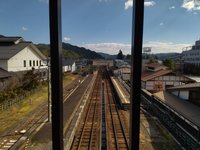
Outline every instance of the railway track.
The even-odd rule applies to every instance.
[[[124,122],[122,121],[120,113],[118,107],[117,103],[116,103],[114,95],[112,90],[110,86],[110,84],[108,80],[105,80],[104,85],[105,83],[105,92],[106,96],[105,97],[107,105],[107,117],[106,115],[107,121],[107,130],[109,131],[107,135],[107,138],[109,142],[109,145],[107,145],[107,149],[114,149],[119,150],[123,149],[125,150],[129,149],[129,143],[128,145],[129,139],[129,133],[127,128],[123,126]]]
[[[101,89],[101,76],[102,75],[98,74],[97,79],[94,86],[86,112],[86,114],[80,124],[79,129],[76,134],[71,148],[72,150],[79,149],[79,150],[84,149],[99,149],[101,132]]]
[[[107,149],[111,150],[115,149],[118,150],[124,149],[126,150],[130,148],[128,144],[129,140],[129,134],[127,126],[123,126],[125,118],[120,118],[123,117],[120,112],[117,104],[115,101],[115,96],[112,89],[109,78],[106,71],[102,70],[98,74],[96,82],[94,87],[87,107],[85,110],[85,114],[81,122],[75,135],[73,143],[71,147],[72,150],[93,149],[95,150],[100,149]],[[101,78],[104,77],[104,80]]]
[[[9,149],[13,147],[15,143],[17,143],[21,137],[22,137],[33,127],[34,127],[33,131],[30,132],[33,132],[47,117],[48,107],[46,103],[41,106],[40,106],[39,110],[38,110],[34,113],[22,123],[18,124],[15,128],[10,131],[4,136],[0,137],[0,150],[5,150]],[[65,92],[63,93],[64,101],[68,96],[73,90],[73,88],[71,89],[67,89],[65,86],[64,90]],[[76,88],[78,84],[78,81],[75,85]],[[45,116],[46,114],[46,118]]]
[[[27,133],[30,129],[31,128],[36,125],[37,125],[41,124],[39,122],[47,113],[47,105],[43,105],[39,110],[30,117],[22,124],[18,126],[9,132],[6,136],[0,137],[0,150],[6,150],[12,148],[13,145],[22,137]]]

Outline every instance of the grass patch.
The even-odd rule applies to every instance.
[[[10,128],[16,124],[18,122],[19,122],[24,119],[39,106],[43,103],[46,102],[47,102],[47,86],[43,86],[42,88],[35,93],[31,95],[26,97],[23,101],[19,103],[14,105],[10,108],[6,110],[2,111],[0,111],[0,121],[1,119],[0,126],[0,134],[6,130]],[[31,104],[30,102],[30,98],[32,102]]]
[[[48,96],[48,89],[47,84],[44,84],[41,88],[34,93],[29,96],[28,96],[22,101],[21,102],[14,105],[10,108],[6,110],[0,111],[0,135],[7,131],[13,127],[21,121],[25,119],[32,113],[40,106],[45,103],[47,104]],[[70,83],[79,76],[75,75],[69,74],[67,74],[63,76],[63,85],[65,86]]]
[[[68,84],[77,78],[78,78],[78,75],[74,75],[70,73],[64,73],[63,78],[63,86],[67,85]]]

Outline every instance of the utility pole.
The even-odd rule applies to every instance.
[[[47,62],[47,73],[48,87],[48,122],[51,123],[51,78],[50,63],[50,57],[48,57]]]

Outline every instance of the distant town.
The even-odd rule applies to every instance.
[[[131,74],[131,55],[123,55],[123,50],[119,50],[119,53],[115,55],[110,55],[103,53],[97,53],[91,50],[76,46],[67,43],[63,43],[63,61],[62,59],[64,109],[65,135],[72,140],[66,141],[66,149],[84,148],[81,138],[87,139],[85,128],[96,129],[90,136],[97,136],[87,140],[91,141],[95,139],[97,144],[90,143],[90,147],[97,148],[100,141],[111,149],[116,148],[117,141],[123,141],[121,148],[128,149],[128,119],[130,106]],[[149,149],[160,149],[152,144],[156,142],[162,147],[166,145],[171,148],[175,147],[189,149],[199,149],[200,145],[200,44],[200,40],[196,40],[193,46],[183,48],[182,53],[174,53],[152,54],[150,46],[143,49],[142,61],[141,92],[141,129],[144,128],[145,132],[141,131],[144,148],[149,144]],[[47,104],[49,105],[50,80],[51,76],[50,63],[49,45],[45,44],[35,44],[20,37],[9,37],[1,35],[0,38],[0,116],[3,120],[0,131],[0,149],[19,148],[33,149],[38,147],[38,142],[44,140],[45,145],[39,145],[41,149],[49,146],[49,135],[45,131],[49,131],[48,123],[41,125],[48,117]],[[106,126],[113,130],[113,134],[108,132],[107,140],[116,141],[113,145],[108,146],[99,139],[99,135],[107,134],[98,128],[103,124],[105,129],[109,130]],[[9,110],[19,116],[9,123]],[[93,121],[86,119],[97,117],[92,127],[85,123]],[[114,140],[112,139],[114,134],[118,135],[118,139]],[[123,119],[117,121],[116,113]],[[36,117],[28,122],[26,118]],[[120,134],[114,128],[122,130]],[[171,138],[166,140],[166,133]],[[125,123],[123,127],[117,125]],[[111,105],[116,107],[115,109],[110,107]],[[89,114],[95,114],[95,116],[89,116]],[[96,102],[94,106],[92,100]],[[119,139],[123,135],[124,139]],[[157,137],[161,138],[160,142]],[[84,115],[88,113],[88,117]],[[104,119],[101,115],[105,115]],[[38,121],[42,123],[37,124]],[[20,123],[21,127],[18,127]],[[65,119],[69,118],[72,120]]]

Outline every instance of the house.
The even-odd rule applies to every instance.
[[[33,43],[28,41],[24,41],[22,37],[0,37],[0,68],[9,72],[14,72],[27,71],[33,69],[31,68],[39,69],[43,69],[47,68],[46,59],[46,58]]]
[[[123,60],[119,59],[115,59],[114,62],[115,67],[118,68],[123,65],[128,65],[128,63]]]
[[[71,60],[67,59],[69,60],[65,59],[63,61],[63,72],[74,72],[76,69],[76,64],[74,60]]]
[[[124,80],[125,81],[130,80],[131,72],[131,66],[127,64],[126,65],[124,64],[120,66],[119,67],[119,68],[114,70],[113,72],[115,76],[121,77],[123,81]]]
[[[167,68],[167,67],[160,64],[156,64],[154,63],[152,64],[148,64],[146,65],[146,69],[142,72],[141,83],[142,88],[147,90],[151,92],[155,92],[162,91],[169,87],[172,87],[188,83],[194,83],[195,81],[183,75],[174,73],[173,71]]]

